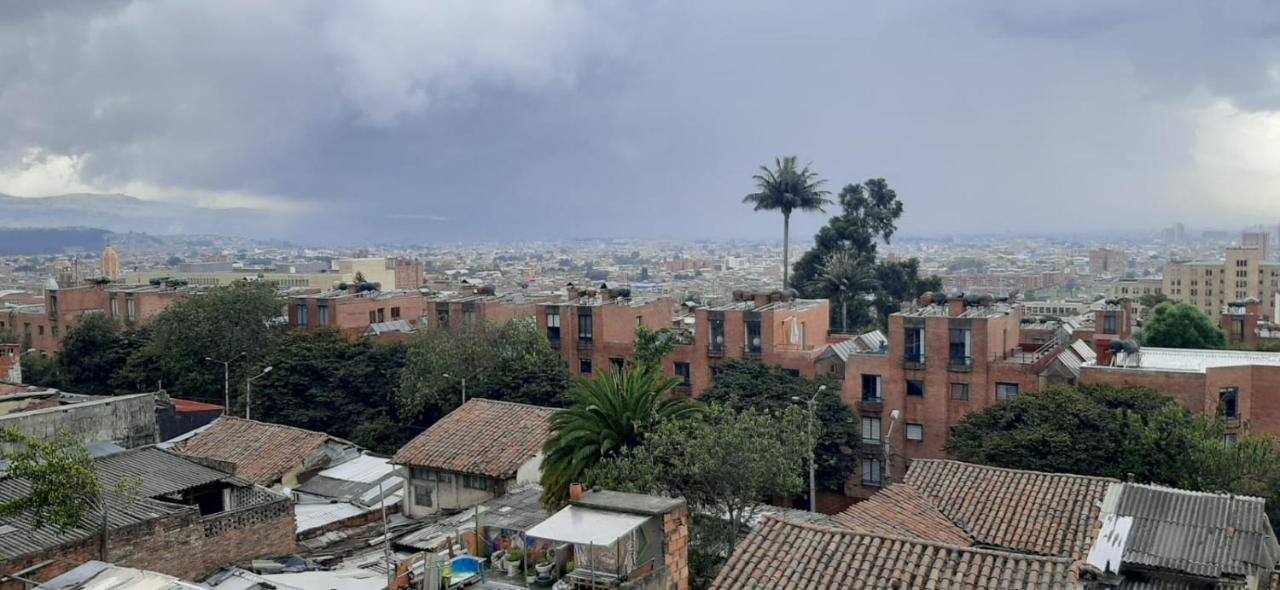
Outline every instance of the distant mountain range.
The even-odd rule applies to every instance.
[[[99,228],[118,233],[141,232],[152,234],[202,234],[235,235],[260,238],[271,237],[280,219],[256,210],[243,208],[213,209],[175,203],[141,199],[123,194],[72,194],[27,198],[0,194],[0,227],[50,228],[83,227]]]

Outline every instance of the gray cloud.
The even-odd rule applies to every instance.
[[[904,232],[1059,230],[1153,226],[1176,220],[1235,225],[1280,216],[1280,147],[1267,152],[1267,129],[1280,133],[1280,9],[1271,1],[1229,5],[1045,1],[1020,3],[680,2],[617,3],[562,0],[471,2],[214,1],[173,3],[123,0],[59,5],[54,13],[24,8],[0,15],[0,128],[0,186],[44,187],[61,183],[70,164],[77,189],[121,190],[202,202],[288,202],[278,232],[293,239],[336,227],[359,237],[413,240],[584,236],[773,237],[778,220],[738,205],[756,165],[780,154],[799,153],[836,185],[884,175],[907,202]],[[817,228],[820,215],[798,219],[800,234]],[[424,215],[450,219],[424,225]]]

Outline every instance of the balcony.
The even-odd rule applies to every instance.
[[[561,339],[558,337],[554,338],[548,338],[549,344],[554,348],[560,348],[561,343]]]
[[[707,357],[719,358],[723,357],[725,353],[724,346],[708,345],[707,352]]]
[[[880,411],[883,407],[883,399],[880,395],[867,392],[864,391],[858,408],[871,411]]]
[[[762,358],[763,354],[762,348],[749,346],[744,346],[743,349],[744,358],[758,360]]]
[[[903,363],[903,368],[907,370],[921,370],[925,368],[926,357],[922,354],[908,354],[904,356]]]
[[[576,347],[580,350],[591,349],[593,345],[593,338],[578,338]]]
[[[948,370],[954,372],[971,372],[973,369],[974,359],[970,356],[953,356],[948,358]]]

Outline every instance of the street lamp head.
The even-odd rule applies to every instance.
[[[800,397],[796,396],[791,396],[791,400],[797,402],[802,401]]]
[[[205,359],[206,361],[210,361],[217,362],[216,360],[211,357],[206,356]]]
[[[822,385],[818,388],[818,392],[821,392],[827,390],[827,386],[826,385]]]
[[[891,419],[895,420],[895,421],[899,419],[900,417],[900,411],[896,409],[895,409],[891,411],[890,415]]]
[[[447,373],[443,373],[442,376],[442,377],[447,378],[451,378],[451,375]]]
[[[265,374],[270,372],[273,370],[273,366],[268,366],[263,370],[262,374]]]

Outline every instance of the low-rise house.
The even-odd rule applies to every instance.
[[[29,513],[6,518],[0,524],[0,578],[14,576],[0,583],[0,590],[23,589],[27,586],[16,579],[45,581],[84,562],[99,559],[125,566],[142,568],[186,579],[197,579],[233,562],[289,554],[295,550],[293,509],[289,498],[220,471],[157,448],[149,447],[100,456],[94,460],[94,469],[103,488],[100,501],[81,524],[64,530],[50,525],[38,528]],[[29,495],[31,485],[23,479],[0,478],[0,503]],[[108,528],[104,539],[102,528],[104,518]]]
[[[410,486],[403,505],[404,515],[416,517],[465,509],[504,493],[520,484],[535,483],[540,479],[543,446],[548,436],[550,418],[555,409],[522,404],[482,399],[471,399],[413,439],[397,452],[391,462],[406,468]]]
[[[403,480],[387,458],[363,454],[347,461],[320,471],[292,490],[299,538],[310,538],[328,531],[366,524],[380,518],[384,503],[389,511],[398,511],[402,496]]]
[[[324,468],[344,462],[359,455],[360,451],[355,445],[327,434],[293,427],[244,419],[231,416],[223,416],[206,427],[164,444],[175,452],[227,471],[256,484],[277,489],[292,488]]]
[[[950,461],[921,459],[913,463],[903,482],[889,487],[834,517],[835,527],[814,526],[775,518],[753,533],[733,553],[712,588],[784,588],[805,589],[854,587],[1041,589],[1103,590],[1107,588],[1181,590],[1274,588],[1280,549],[1261,499],[1120,482],[1116,479],[1004,469]]]
[[[181,580],[173,576],[153,571],[124,567],[96,560],[84,563],[71,570],[35,587],[35,590],[203,590],[203,586]]]

